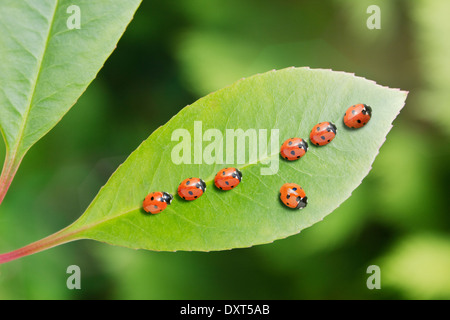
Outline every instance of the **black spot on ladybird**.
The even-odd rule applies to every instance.
[[[158,208],[158,206],[154,205],[154,208]]]
[[[226,185],[229,185],[229,182],[227,181],[225,181]]]
[[[286,197],[288,200],[290,198],[290,194],[289,193]]]
[[[327,142],[330,142],[330,140],[327,140]]]
[[[151,197],[151,200],[154,200],[154,197]]]
[[[234,188],[234,186],[231,186],[231,188]]]
[[[301,157],[299,156],[297,156],[297,159]]]
[[[320,139],[325,140],[325,137],[323,136],[320,137],[322,138]]]
[[[318,128],[315,130],[320,131],[320,127],[316,127]]]
[[[357,122],[360,123],[361,123],[361,120],[358,119]]]
[[[191,195],[193,195],[193,192],[191,191],[187,192]]]
[[[224,170],[222,174],[225,175],[225,171]]]
[[[289,141],[288,145],[292,145],[292,141]]]
[[[193,197],[196,198],[197,198],[197,196]]]
[[[291,153],[290,151],[291,155],[295,155],[295,151],[291,151]]]
[[[190,183],[190,181],[188,181],[187,180],[186,185],[189,185]]]
[[[295,187],[291,189],[294,191],[297,191],[297,188]]]

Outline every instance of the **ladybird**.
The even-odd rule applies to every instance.
[[[155,214],[159,213],[165,209],[166,209],[167,205],[170,205],[173,198],[174,197],[170,194],[166,192],[153,192],[148,194],[145,198],[143,202],[143,209],[147,212],[152,213],[150,214]]]
[[[242,178],[242,173],[236,168],[225,168],[221,170],[216,174],[214,181],[216,187],[222,190],[230,190],[234,188],[241,182]]]
[[[280,149],[280,153],[283,158],[290,161],[296,160],[300,158],[305,155],[308,149],[308,143],[304,140],[301,138],[290,138],[284,142]]]
[[[323,146],[327,144],[333,140],[335,138],[336,134],[336,127],[333,123],[329,122],[321,122],[314,126],[311,131],[310,135],[310,139],[312,143],[318,146]]]
[[[295,209],[303,209],[307,204],[307,198],[305,192],[302,187],[297,184],[293,183],[285,183],[280,189],[280,199],[287,207]]]
[[[371,119],[372,113],[372,109],[370,106],[363,104],[357,104],[348,108],[344,116],[344,122],[347,127],[355,129],[360,128],[367,124],[370,119]]]
[[[202,179],[198,178],[191,178],[193,177],[186,179],[180,183],[180,184],[177,191],[179,196],[185,200],[190,200],[188,201],[194,200],[198,198],[204,193],[206,189],[206,185],[204,181]]]

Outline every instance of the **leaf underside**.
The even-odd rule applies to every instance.
[[[118,41],[139,5],[140,0],[124,0],[120,1],[106,0],[93,1],[89,0],[38,0],[2,0],[0,7],[0,126],[9,156],[11,163],[15,159],[21,159],[28,149],[57,124],[95,77],[105,61],[114,49]],[[69,9],[74,3],[80,10],[80,29],[68,29],[68,22],[75,12]]]

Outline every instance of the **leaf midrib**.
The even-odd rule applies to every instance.
[[[85,231],[97,226],[115,219],[120,218],[127,215],[140,209],[140,206],[138,206],[122,213],[120,213],[109,218],[97,221],[80,228],[74,233],[77,233]],[[278,155],[278,149],[276,153],[270,153],[270,157],[269,155],[253,163],[249,163],[242,166],[235,166],[239,169],[242,170],[246,168],[251,166],[256,165],[277,155]],[[214,180],[214,176],[212,176],[207,179],[205,179],[205,183],[210,183]],[[83,216],[88,213],[91,206],[89,206],[82,216]],[[97,199],[93,199],[95,200],[90,204],[93,206]],[[173,209],[169,208],[167,209],[170,211],[174,211]],[[73,225],[74,225],[78,224],[76,220]],[[98,194],[98,196],[101,192],[101,189]]]
[[[38,61],[38,68],[29,99],[27,103],[27,106],[25,114],[22,120],[19,134],[15,144],[13,148],[12,154],[15,159],[19,151],[25,130],[32,107],[32,103],[35,95],[38,82],[41,75],[43,62],[45,58],[48,48],[54,23],[57,10],[59,4],[59,0],[55,0],[55,5],[49,26],[48,30],[45,44],[42,53],[40,61]],[[26,149],[21,152],[25,153]]]

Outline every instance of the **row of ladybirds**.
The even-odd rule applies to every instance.
[[[294,183],[285,183],[280,190],[280,199],[287,207],[295,209],[301,209],[307,206],[307,198],[305,192],[302,187]],[[348,108],[344,116],[344,124],[348,127],[354,129],[361,128],[371,119],[372,113],[372,108],[364,104],[357,104]],[[197,199],[206,191],[206,184],[201,178],[191,178],[183,180],[178,187],[177,192],[182,199],[190,201]],[[286,140],[280,148],[280,156],[289,161],[297,160],[304,156],[308,149],[308,144],[304,139],[296,137]],[[336,137],[336,126],[330,122],[321,122],[313,127],[310,134],[310,141],[317,146],[323,146],[331,142]],[[164,210],[173,201],[173,196],[166,192],[152,192],[146,196],[143,202],[143,209],[152,214],[157,214]],[[236,168],[224,168],[217,173],[214,180],[215,186],[221,190],[230,190],[236,187],[242,181],[242,173]]]

